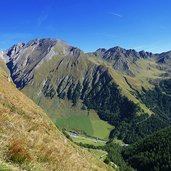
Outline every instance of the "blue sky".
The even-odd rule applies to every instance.
[[[84,0],[86,1],[80,0],[3,0],[0,4],[0,49],[5,49],[18,42],[26,42],[35,38],[44,38],[49,37],[62,39],[72,45],[80,48],[87,52],[89,51],[93,51],[100,47],[108,48],[116,46],[120,46],[126,48],[133,48],[139,51],[143,49],[147,51],[158,52],[171,50],[171,0]]]

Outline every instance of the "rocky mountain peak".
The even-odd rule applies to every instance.
[[[171,51],[167,51],[169,52],[160,53],[162,54],[157,54],[158,58],[157,56],[157,62],[160,63],[164,64],[169,63],[171,64]]]
[[[46,38],[42,38],[42,39],[37,38],[35,39],[34,39],[28,42],[27,45],[28,46],[32,46],[37,45],[42,46],[46,45],[53,46],[57,44],[68,44],[64,41],[59,39]]]
[[[118,57],[134,58],[150,58],[156,56],[150,52],[148,52],[142,51],[138,52],[133,49],[129,49],[127,50],[118,46],[117,46],[113,48],[111,48],[105,52],[104,57],[104,58],[108,59],[112,59],[113,60]]]
[[[108,50],[104,48],[101,48],[97,49],[94,53],[95,56],[99,56],[103,58],[103,59],[110,60],[116,60],[118,58],[151,58],[156,56],[153,53],[144,51],[137,52],[136,50],[132,49],[128,49],[128,50],[119,46],[115,46],[115,47],[108,49]]]
[[[65,42],[63,40],[47,38],[48,39],[36,39],[32,40],[26,44],[19,44],[15,45],[9,49],[7,50],[5,54],[9,57],[10,61],[6,64],[11,72],[11,76],[18,87],[22,88],[23,87],[33,78],[34,74],[35,71],[44,63],[45,63],[50,60],[54,57],[59,57],[62,64],[62,61],[68,64],[67,66],[75,66],[78,62],[82,61],[83,51],[75,47],[70,46]]]
[[[144,51],[140,51],[139,53],[140,57],[145,58],[151,58],[155,56],[153,53],[149,52],[147,52],[143,50]]]
[[[14,56],[15,57],[25,45],[25,43],[21,42],[19,43],[18,43],[14,45],[9,49],[6,51],[6,55],[9,56]]]
[[[115,47],[109,49],[110,51],[114,51],[117,52],[115,51],[120,52],[122,51],[123,53],[125,50],[127,50],[119,46],[115,46]]]
[[[102,57],[107,50],[104,48],[101,48],[97,49],[94,53],[95,56],[99,56]]]

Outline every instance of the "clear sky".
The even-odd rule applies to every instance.
[[[158,52],[171,50],[171,0],[1,0],[0,5],[0,49],[5,49],[18,42],[26,42],[35,38],[45,38],[47,37],[63,39],[71,45],[76,46],[87,52],[89,51],[93,51],[100,47],[108,48],[116,46],[120,46],[126,48],[133,48],[137,50],[141,50],[143,49],[147,51]]]

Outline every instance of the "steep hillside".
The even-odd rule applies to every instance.
[[[68,140],[62,134],[50,120],[46,115],[41,108],[37,106],[29,99],[15,88],[15,85],[8,80],[8,76],[4,70],[0,66],[0,170],[32,170],[36,171],[59,170],[81,170],[111,170],[107,166],[93,158],[87,151],[81,149],[73,144]],[[3,65],[1,60],[0,65]]]
[[[12,47],[5,52],[5,56],[8,56],[10,61],[7,64],[14,82],[24,93],[35,101],[39,105],[48,112],[53,121],[59,125],[71,125],[70,129],[77,129],[73,126],[76,122],[77,115],[83,116],[85,125],[81,126],[81,130],[92,136],[96,136],[92,131],[94,127],[92,119],[92,109],[95,114],[97,128],[101,125],[98,117],[114,126],[110,136],[111,138],[116,137],[130,143],[170,124],[170,118],[166,123],[161,119],[163,114],[160,113],[161,108],[156,111],[152,105],[148,106],[146,93],[154,90],[161,80],[166,79],[165,75],[169,72],[165,69],[166,65],[158,62],[158,55],[143,51],[137,52],[134,50],[126,50],[119,47],[115,47],[108,50],[104,49],[100,49],[93,53],[86,54],[79,49],[71,46],[60,40],[52,39],[35,39],[26,44],[20,43]],[[76,121],[70,124],[72,119]],[[107,130],[109,135],[111,129]],[[156,121],[158,124],[154,124]]]

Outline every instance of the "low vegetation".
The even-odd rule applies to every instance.
[[[8,81],[8,76],[0,67],[0,135],[0,170],[4,169],[17,171],[22,170],[47,171],[48,170],[67,170],[65,171],[74,170],[111,170],[108,166],[98,160],[85,150],[80,148],[72,143],[70,140],[66,139],[60,131],[56,127],[46,115],[41,108],[35,105],[34,102],[29,99],[24,95],[16,89],[14,85]]]

